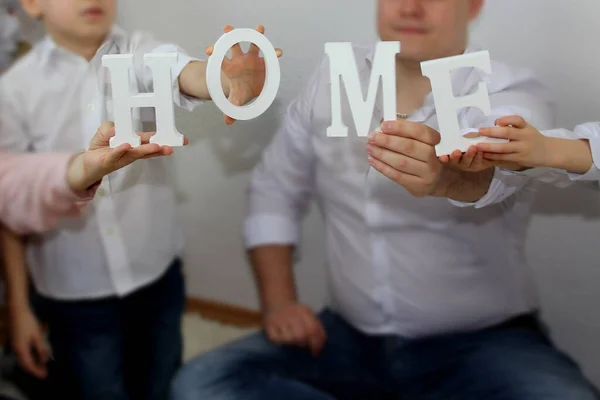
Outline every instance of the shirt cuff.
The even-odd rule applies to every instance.
[[[297,222],[293,220],[280,215],[268,214],[259,214],[248,218],[245,223],[245,245],[248,249],[263,245],[298,245],[300,233]]]
[[[588,123],[577,126],[574,131],[574,139],[588,139],[592,155],[592,167],[584,174],[579,174],[567,172],[567,174],[572,181],[595,181],[600,180],[600,137],[598,137],[598,125],[595,123]]]
[[[458,207],[464,208],[468,207],[481,208],[493,204],[497,196],[498,192],[502,190],[502,178],[503,174],[507,174],[510,172],[502,170],[498,168],[495,168],[494,175],[490,184],[488,191],[485,195],[475,202],[462,202],[451,199],[449,199],[450,203]]]

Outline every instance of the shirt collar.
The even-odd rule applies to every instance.
[[[58,56],[61,54],[70,54],[68,51],[61,47],[47,34],[41,42],[39,48],[41,60],[40,61],[42,67],[45,68],[49,65],[53,58]],[[119,46],[126,34],[124,30],[114,24],[109,34],[103,43],[98,49],[97,53],[109,48],[112,44]]]

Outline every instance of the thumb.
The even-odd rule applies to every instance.
[[[98,129],[95,135],[91,140],[89,149],[92,150],[103,147],[109,147],[109,142],[111,137],[115,135],[114,126],[114,122],[107,121],[102,123],[102,124]]]

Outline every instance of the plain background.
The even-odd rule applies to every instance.
[[[254,120],[226,126],[218,109],[210,103],[193,113],[178,112],[178,128],[190,138],[191,146],[177,151],[175,175],[181,197],[182,211],[188,242],[185,257],[189,295],[255,308],[258,304],[252,277],[243,252],[242,230],[245,191],[251,169],[278,126],[287,105],[324,53],[324,42],[371,42],[376,39],[374,20],[376,1],[354,0],[309,0],[285,2],[274,0],[226,0],[212,1],[180,0],[126,0],[120,2],[119,24],[129,30],[142,29],[151,31],[163,40],[177,42],[193,55],[203,57],[205,47],[218,39],[225,24],[247,28],[262,24],[266,25],[266,35],[275,46],[285,49],[281,60],[282,78],[278,98],[268,112]],[[600,4],[597,0],[489,0],[484,13],[474,26],[474,38],[490,51],[492,58],[533,68],[554,91],[558,104],[558,126],[571,128],[578,122],[597,120],[600,112],[600,53],[596,45],[600,36],[600,26],[597,22]],[[527,246],[531,265],[536,275],[544,309],[543,315],[552,329],[555,340],[582,364],[589,375],[600,385],[600,314],[597,307],[600,302],[600,254],[600,199],[597,192],[580,187],[566,190],[541,190],[537,213],[531,226]],[[316,308],[326,299],[325,262],[322,227],[318,213],[313,209],[304,224],[302,261],[296,266],[301,299]]]

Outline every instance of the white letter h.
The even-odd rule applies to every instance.
[[[151,137],[150,142],[170,146],[183,146],[183,136],[177,129],[175,125],[172,79],[172,66],[178,62],[178,53],[167,53],[155,54],[149,53],[144,56],[144,63],[152,70],[154,93],[143,93],[132,95],[130,91],[130,70],[133,66],[133,54],[104,55],[102,59],[103,65],[110,70],[113,102],[115,134],[110,140],[110,147],[114,148],[124,143],[128,143],[133,147],[140,146],[141,140],[133,128],[131,108],[154,107],[156,116],[156,133]]]

